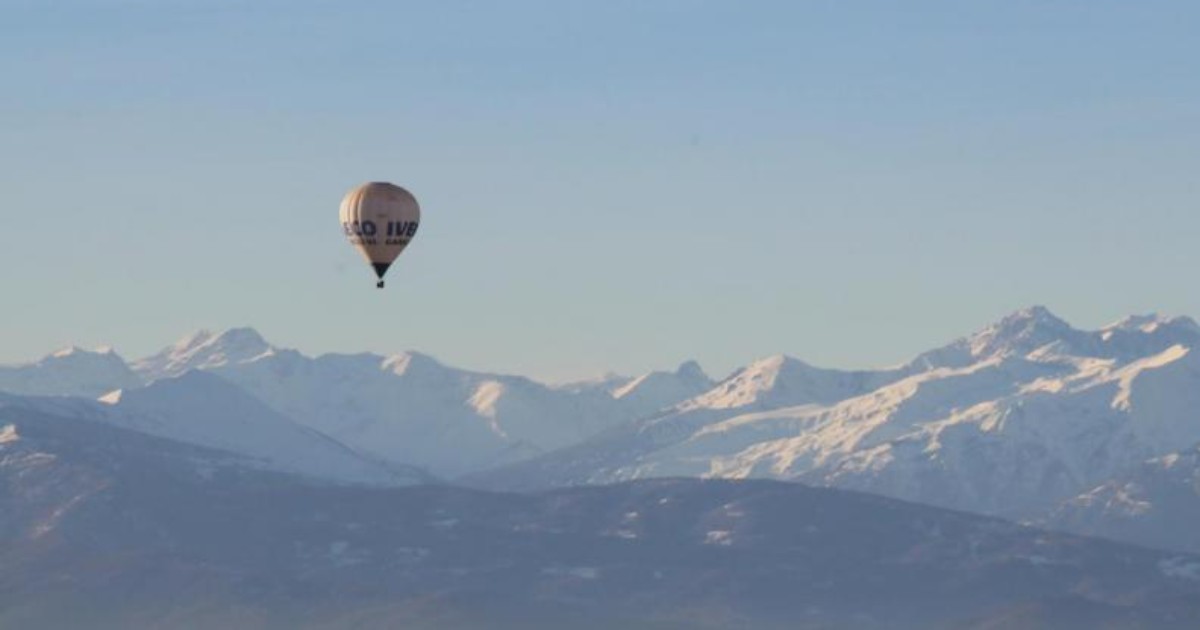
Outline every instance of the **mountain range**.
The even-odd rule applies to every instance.
[[[476,372],[448,367],[431,357],[414,351],[387,356],[368,353],[306,356],[296,351],[274,347],[251,328],[237,328],[218,333],[198,331],[156,354],[127,363],[110,348],[95,352],[72,347],[28,364],[0,368],[0,392],[21,395],[88,397],[111,403],[114,418],[152,397],[159,401],[158,415],[183,414],[196,403],[209,406],[192,414],[238,419],[245,428],[269,425],[279,428],[286,422],[313,430],[378,462],[401,467],[418,466],[444,478],[477,471],[565,446],[707,390],[714,382],[692,361],[675,370],[617,379],[604,387],[552,386],[518,376]],[[142,425],[159,427],[157,434],[193,442],[197,418],[181,417]],[[246,447],[246,437],[233,427],[204,429],[234,451]],[[209,393],[201,390],[221,387],[220,382],[234,386],[242,395]],[[238,409],[214,409],[220,398],[230,398]],[[177,406],[162,397],[180,396]],[[201,445],[219,446],[210,440],[200,440]],[[215,376],[208,379],[194,377],[199,373]]]
[[[127,362],[111,350],[67,349],[31,363],[0,368],[0,404],[77,417],[230,454],[245,466],[336,484],[396,486],[442,479],[499,491],[525,491],[665,478],[764,479],[851,490],[1159,547],[1200,552],[1200,543],[1178,516],[1200,513],[1200,469],[1195,462],[1200,428],[1200,326],[1187,317],[1134,316],[1096,330],[1078,330],[1041,306],[1015,312],[973,333],[890,368],[852,370],[824,369],[782,354],[754,361],[723,379],[713,380],[694,362],[636,377],[615,376],[558,386],[518,376],[457,369],[417,352],[308,355],[272,345],[250,328],[195,333],[151,356]]]
[[[1193,351],[1200,342],[1200,328],[1189,318],[1133,317],[1095,331],[1077,331],[1042,307],[1013,314],[969,336],[923,354],[901,366],[882,370],[844,371],[819,369],[782,355],[751,363],[705,393],[644,419],[626,424],[574,446],[472,477],[470,482],[492,488],[527,489],[606,483],[654,477],[766,478],[857,490],[933,505],[1062,527],[1085,533],[1104,533],[1144,544],[1165,544],[1156,527],[1107,528],[1104,515],[1084,519],[1077,510],[1098,504],[1097,488],[1125,487],[1163,467],[1152,462],[1187,462],[1200,440],[1200,355]],[[1197,503],[1197,485],[1157,496],[1163,514],[1186,513]],[[1145,520],[1149,512],[1122,515],[1124,519]]]

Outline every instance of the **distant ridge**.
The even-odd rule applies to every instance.
[[[774,479],[864,491],[922,503],[1112,535],[1148,545],[1171,530],[1173,515],[1190,514],[1200,503],[1199,492],[1158,477],[1180,474],[1181,466],[1156,466],[1155,462],[1189,462],[1200,441],[1200,327],[1189,317],[1134,315],[1097,330],[1078,330],[1043,306],[1013,312],[978,330],[889,369],[828,370],[785,355],[765,356],[715,382],[694,362],[634,377],[611,376],[583,383],[550,386],[524,377],[459,369],[420,353],[307,355],[273,345],[251,328],[195,333],[149,357],[126,364],[116,352],[68,349],[28,364],[0,368],[0,392],[20,396],[79,397],[41,399],[36,405],[252,457],[277,470],[343,482],[398,474],[398,484],[418,470],[491,488],[534,489],[667,477]],[[302,455],[303,431],[343,450],[330,458]],[[229,410],[219,406],[218,385],[228,385],[252,402]],[[235,425],[251,437],[289,426],[290,437],[258,442],[236,435]],[[1176,533],[1167,537],[1190,550],[1200,542]],[[156,400],[152,415],[137,409],[137,400]],[[198,370],[218,378],[214,382],[189,377]],[[317,465],[349,456],[336,470]]]

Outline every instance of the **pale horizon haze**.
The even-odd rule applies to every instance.
[[[893,365],[1029,305],[1042,304],[1077,327],[1094,328],[1137,312],[1200,316],[1197,175],[1200,170],[1200,5],[1184,2],[799,2],[617,1],[411,2],[62,0],[54,3],[0,0],[0,318],[8,332],[0,364],[33,360],[63,345],[113,345],[126,359],[147,355],[199,328],[255,327],[272,343],[310,353],[420,350],[454,366],[562,381],[613,371],[631,375],[696,359],[715,377],[766,354],[784,353],[828,367]],[[377,292],[372,273],[340,233],[336,206],[347,189],[371,179],[391,181],[412,190],[423,207],[421,231]]]

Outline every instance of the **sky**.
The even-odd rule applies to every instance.
[[[1200,3],[1092,0],[874,1],[539,0],[418,2],[279,0],[0,0],[0,362],[28,361],[63,345],[112,345],[127,358],[145,355],[196,329],[252,325],[273,343],[309,352],[421,350],[456,366],[560,380],[671,367],[693,357],[717,377],[760,356],[784,352],[818,365],[867,367],[898,363],[1025,306],[1041,303],[1079,327],[1094,328],[1132,313],[1198,314],[1200,126]],[[336,206],[346,190],[371,180],[393,181],[411,190],[423,205],[421,232],[390,272],[384,292],[339,230]]]

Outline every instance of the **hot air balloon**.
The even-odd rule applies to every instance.
[[[419,205],[413,195],[403,188],[387,182],[370,182],[354,188],[342,200],[339,213],[343,230],[352,245],[360,251],[374,270],[378,278],[377,287],[384,288],[384,275],[393,262],[406,247],[415,235],[419,225],[420,213]]]

